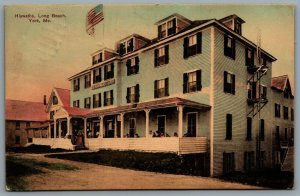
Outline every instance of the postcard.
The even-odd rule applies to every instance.
[[[122,5],[117,4],[31,5],[5,5],[5,127],[6,159],[6,191],[92,190],[135,190],[272,189],[294,189],[294,91],[295,87],[294,68],[294,5],[218,4],[144,4]]]

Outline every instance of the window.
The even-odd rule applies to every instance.
[[[57,105],[58,104],[58,100],[57,96],[53,95],[52,100],[53,105]]]
[[[280,104],[275,103],[275,117],[279,117],[279,119],[281,115],[280,114]]]
[[[114,136],[115,125],[115,121],[113,120],[107,120],[105,123],[105,138],[113,138]]]
[[[252,118],[251,117],[247,117],[247,133],[246,140],[248,140],[248,141],[252,140]]]
[[[184,38],[184,45],[183,43],[184,49],[184,58],[187,58],[194,55],[198,54],[202,52],[202,32],[198,32],[197,34]]]
[[[157,124],[158,128],[157,126],[157,131],[159,136],[165,136],[166,130],[166,116],[162,115],[158,115],[160,116],[157,116]]]
[[[135,57],[130,59],[129,58],[126,62],[127,70],[127,76],[131,75],[136,74],[139,72],[139,57]]]
[[[187,137],[196,137],[197,127],[197,113],[188,113],[187,116]]]
[[[104,68],[104,80],[105,80],[109,79],[114,78],[114,65],[112,62],[111,64],[105,65]]]
[[[162,97],[169,96],[169,86],[168,88],[169,84],[168,86],[169,81],[168,78],[164,78],[166,79],[159,80],[155,80],[154,85],[154,98],[158,98]]]
[[[278,126],[276,126],[275,140],[275,142],[278,144],[280,144],[280,127]]]
[[[288,119],[289,118],[288,115],[289,111],[288,113],[288,107],[283,106],[284,119]]]
[[[96,68],[98,69],[94,69],[93,72],[93,77],[94,75],[93,79],[93,83],[96,83],[101,82],[101,68]]]
[[[26,128],[30,127],[30,122],[26,122]]]
[[[55,113],[54,111],[50,111],[50,118],[52,121]]]
[[[136,85],[131,87],[128,87],[127,90],[127,95],[126,97],[127,103],[135,103],[139,102],[139,84]]]
[[[242,27],[240,23],[235,20],[234,25],[234,31],[240,35],[242,34]]]
[[[20,121],[16,121],[16,130],[19,130],[20,128]]]
[[[92,98],[88,97],[84,99],[84,108],[90,108],[91,106],[91,99]]]
[[[129,123],[129,135],[130,137],[134,137],[136,133],[136,119],[134,118],[130,118]]]
[[[232,114],[226,114],[226,138],[224,139],[228,140],[232,140]]]
[[[225,34],[224,35],[224,55],[230,57],[230,58],[235,59],[235,40],[231,37]]]
[[[285,133],[284,138],[286,142],[288,139],[288,128],[285,128]]]
[[[15,136],[15,144],[20,144],[20,136]]]
[[[260,85],[260,94],[261,92],[260,98],[264,100],[267,100],[267,87],[263,85]]]
[[[286,88],[283,93],[284,93],[284,98],[287,98],[288,100],[289,96],[289,92],[287,88]]]
[[[80,78],[76,78],[78,79],[74,79],[73,82],[73,91],[76,92],[74,91],[79,91],[80,89]]]
[[[103,62],[103,57],[102,53],[100,53],[98,54],[94,56],[93,55],[93,60],[92,64],[94,65],[98,63]]]
[[[291,120],[294,121],[294,110],[295,109],[291,108]]]
[[[89,88],[91,85],[91,75],[89,74],[87,75],[85,75],[85,88]]]
[[[246,48],[245,51],[245,62],[246,66],[254,66],[254,51],[252,49],[248,48]]]
[[[120,42],[120,47],[119,51],[121,56],[128,53],[133,51],[134,49],[134,39],[132,38],[130,39],[125,41],[121,43]]]
[[[254,161],[255,160],[254,157],[254,151],[248,151],[244,152],[244,167],[245,171],[249,171],[253,169],[254,169],[255,164]]]
[[[113,104],[113,90],[108,91],[104,92],[104,106],[114,105]]]
[[[257,156],[258,164],[258,168],[263,169],[264,167],[264,162],[266,159],[266,155],[265,151],[259,151],[261,152],[257,154],[258,158]]]
[[[94,94],[93,97],[93,108],[96,108],[101,107],[101,93],[97,93],[99,94]]]
[[[266,57],[263,55],[261,55],[260,64],[261,64],[265,66],[267,65]]]
[[[184,73],[183,76],[183,93],[188,93],[192,92],[201,91],[202,87],[201,80],[201,70],[199,70],[192,72],[188,73]]]
[[[176,18],[173,18],[173,19],[166,22],[158,26],[158,39],[164,38],[168,36],[172,35],[176,33]]]
[[[224,71],[224,92],[226,93],[230,93],[234,95],[235,93],[235,75],[232,74],[227,72],[228,71]]]
[[[169,62],[169,45],[165,45],[165,46],[154,50],[154,63],[155,67],[166,64],[170,63]]]
[[[74,100],[73,103],[73,107],[75,107],[79,108],[80,106],[80,101],[78,100]]]
[[[257,83],[255,82],[248,82],[247,89],[248,87],[248,99],[250,100],[257,99]]]
[[[259,137],[261,141],[264,141],[265,135],[265,123],[264,119],[260,119],[260,132]]]
[[[227,174],[234,171],[235,169],[235,159],[234,152],[229,153],[225,153],[224,151],[223,156],[223,174]]]

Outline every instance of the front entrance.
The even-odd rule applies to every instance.
[[[188,113],[187,116],[187,131],[188,129],[187,136],[190,137],[196,137],[197,117],[197,113]]]
[[[129,129],[129,133],[130,137],[134,137],[136,133],[136,119],[134,118],[130,118]]]

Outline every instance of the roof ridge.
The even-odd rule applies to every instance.
[[[66,90],[70,91],[70,89],[63,88],[59,87],[54,87],[54,89],[59,89]]]
[[[31,101],[23,100],[9,99],[5,99],[5,101],[14,101],[25,102],[36,103],[43,104],[43,102]]]

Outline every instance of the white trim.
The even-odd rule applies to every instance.
[[[194,137],[197,137],[198,127],[199,129],[198,122],[199,124],[198,117],[199,117],[198,112],[187,112],[186,115],[186,129],[188,133],[188,116],[191,114],[196,114],[196,136]]]
[[[158,130],[158,118],[160,117],[164,117],[165,119],[164,133],[165,138],[166,137],[167,125],[166,121],[167,117],[166,115],[157,115],[157,124],[156,122],[157,126],[157,132]]]

